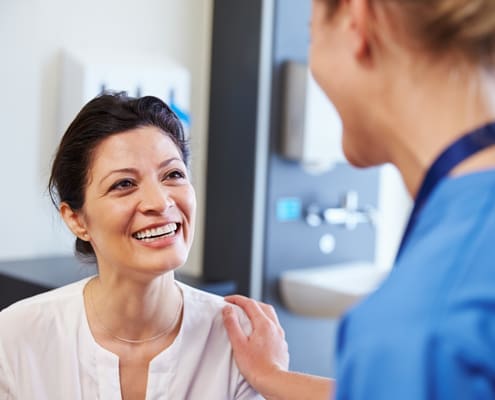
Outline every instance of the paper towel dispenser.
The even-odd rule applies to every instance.
[[[190,91],[191,81],[189,71],[174,60],[151,53],[145,53],[123,54],[116,51],[106,50],[71,49],[62,51],[61,63],[59,113],[59,132],[64,132],[84,104],[104,91],[126,91],[129,95],[138,97],[148,95],[152,95],[160,98],[168,104],[181,120],[187,135],[189,131],[190,119]]]
[[[334,106],[314,80],[307,64],[292,62],[286,62],[285,69],[284,82],[285,90],[282,105],[281,144],[281,156],[287,159],[299,162],[308,170],[312,172],[323,172],[329,170],[336,163],[345,161],[341,146],[342,122]]]

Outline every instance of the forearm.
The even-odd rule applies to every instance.
[[[334,398],[335,381],[327,378],[294,372],[288,371],[279,371],[272,376],[266,378],[266,382],[260,382],[259,387],[264,389],[261,394],[268,400],[330,400]]]

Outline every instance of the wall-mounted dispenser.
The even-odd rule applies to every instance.
[[[186,131],[188,131],[190,120],[190,76],[188,71],[178,64],[166,58],[145,54],[133,54],[119,55],[114,52],[107,52],[101,53],[85,51],[62,51],[62,57],[59,114],[59,132],[64,132],[70,122],[85,103],[105,90],[120,91],[125,91],[131,96],[139,97],[145,95],[152,95],[158,97],[166,102],[180,118]]]
[[[335,163],[346,161],[341,149],[342,122],[334,106],[314,80],[307,65],[295,62],[286,62],[284,81],[285,87],[282,108],[281,155],[285,158],[299,162],[310,172],[324,172],[332,168]]]

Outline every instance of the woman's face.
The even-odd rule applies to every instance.
[[[325,0],[313,0],[312,4],[311,27],[311,39],[309,55],[310,69],[316,81],[335,106],[343,122],[343,147],[346,157],[351,164],[359,166],[366,166],[374,164],[374,153],[369,149],[375,149],[374,144],[370,141],[372,137],[369,131],[370,103],[368,89],[370,88],[371,82],[356,58],[357,37],[349,26],[349,10],[341,5],[335,10],[333,16],[329,14],[327,5]]]
[[[84,239],[89,240],[95,251],[100,271],[137,272],[157,274],[172,270],[184,264],[187,258],[193,238],[196,204],[195,194],[189,178],[187,169],[174,142],[162,131],[155,127],[147,126],[113,135],[105,139],[96,149],[88,176],[88,183],[85,193],[85,203],[79,217],[87,235]]]

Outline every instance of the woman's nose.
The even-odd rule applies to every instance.
[[[157,183],[142,185],[142,196],[140,206],[140,208],[143,213],[147,213],[152,212],[161,213],[170,207],[175,206],[175,201],[174,201],[169,189],[165,186],[161,184]]]

